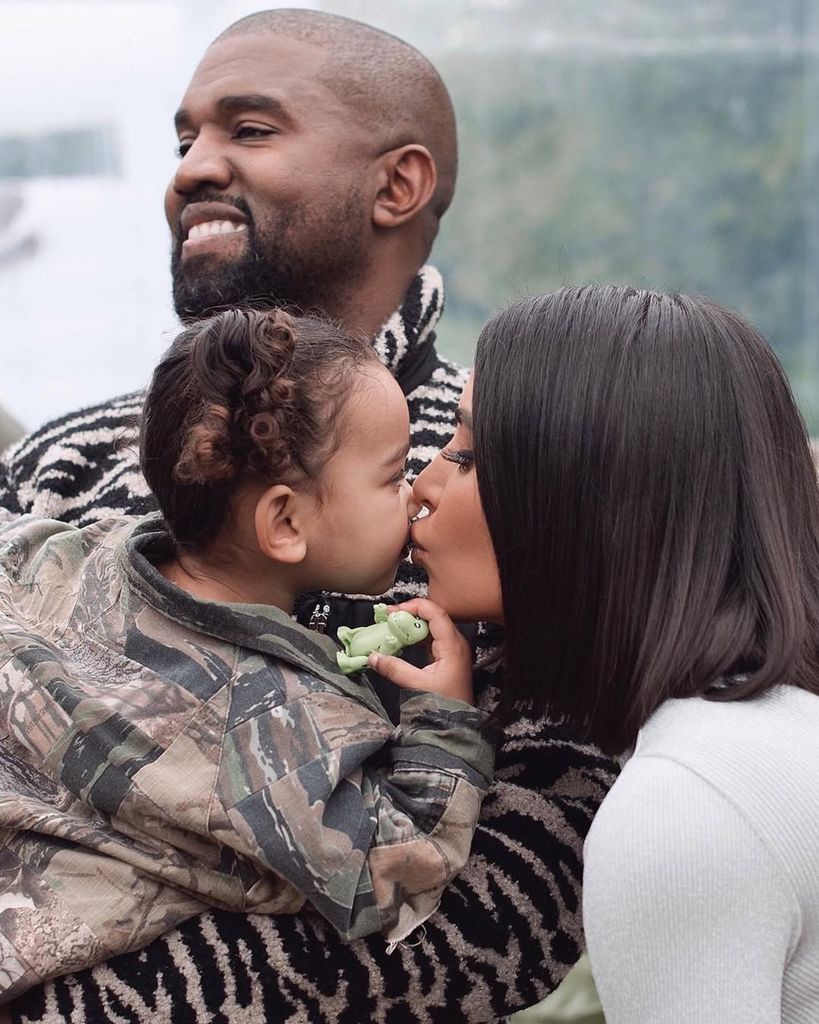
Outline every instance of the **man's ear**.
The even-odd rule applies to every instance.
[[[414,217],[430,203],[437,185],[437,170],[431,154],[427,148],[419,144],[409,144],[383,153],[379,170],[379,186],[373,209],[373,222],[376,226],[386,228],[398,227]]]
[[[307,544],[302,525],[301,505],[298,494],[291,487],[284,485],[274,485],[263,492],[257,503],[255,513],[255,527],[257,542],[262,553],[273,561],[285,564],[297,564],[304,560],[307,550]]]

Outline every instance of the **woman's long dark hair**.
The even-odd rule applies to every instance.
[[[715,700],[747,699],[778,683],[791,683],[819,693],[819,491],[805,431],[784,373],[767,343],[742,318],[700,297],[592,285],[524,299],[491,319],[478,342],[474,388],[474,444],[480,494],[499,565],[506,622],[507,680],[501,716],[521,700],[580,729],[610,753],[630,747],[648,716],[667,698],[701,694]]]

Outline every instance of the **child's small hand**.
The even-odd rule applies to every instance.
[[[394,683],[402,687],[436,693],[442,696],[472,702],[472,660],[469,645],[443,609],[429,600],[419,598],[394,606],[426,620],[430,631],[432,663],[420,669],[396,657],[373,653],[369,655],[368,662],[369,666]]]

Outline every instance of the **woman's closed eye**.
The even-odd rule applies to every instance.
[[[472,468],[474,464],[474,453],[469,449],[460,449],[446,448],[441,451],[441,455],[444,459],[457,465],[460,471],[466,472]]]

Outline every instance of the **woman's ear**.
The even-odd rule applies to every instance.
[[[383,153],[379,173],[379,186],[373,209],[373,222],[376,226],[386,228],[398,227],[414,217],[430,203],[437,185],[437,170],[432,156],[427,148],[419,144],[409,144]]]
[[[255,513],[255,524],[256,536],[260,551],[267,557],[275,562],[294,565],[303,561],[307,552],[307,543],[302,524],[301,505],[297,492],[287,485],[274,485],[263,492],[257,503]]]

